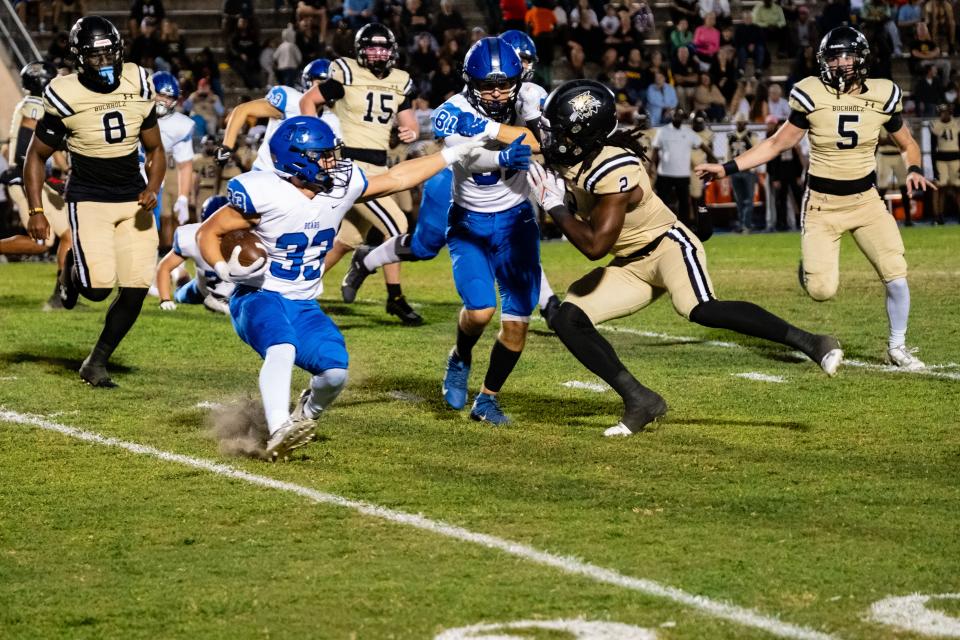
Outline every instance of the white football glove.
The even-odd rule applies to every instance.
[[[159,305],[160,310],[165,311],[175,311],[177,307],[176,303],[171,300],[162,300]]]
[[[485,142],[484,140],[475,138],[463,143],[442,149],[441,154],[448,166],[454,164],[461,163],[463,159],[472,153],[483,149]]]
[[[555,207],[564,205],[564,199],[566,191],[564,181],[555,171],[545,168],[537,162],[531,162],[527,175],[527,180],[534,196],[542,208],[547,211]]]
[[[173,210],[176,215],[178,223],[181,225],[186,224],[189,219],[189,207],[187,195],[180,195],[177,199],[173,207]]]
[[[227,261],[219,261],[214,265],[214,269],[220,279],[227,282],[241,282],[257,278],[265,273],[268,263],[264,257],[260,257],[248,266],[242,266],[239,261],[239,255],[242,248],[238,245],[234,249],[230,257]],[[265,251],[265,247],[259,243],[255,243],[257,247]]]

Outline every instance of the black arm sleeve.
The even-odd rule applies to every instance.
[[[412,108],[412,100],[410,95],[406,95],[397,110],[399,112]]]
[[[34,134],[40,141],[55,149],[61,148],[68,134],[68,131],[61,118],[50,113],[47,111],[35,127]]]
[[[792,110],[788,120],[793,125],[802,129],[810,129],[810,124],[806,113],[796,110]]]
[[[319,91],[326,103],[329,103],[342,98],[345,94],[343,84],[334,79],[329,79],[319,85]]]
[[[155,107],[154,105],[148,115],[143,121],[141,125],[141,130],[146,129],[150,129],[158,125],[158,121]]]
[[[901,114],[897,113],[892,116],[883,126],[888,133],[895,133],[901,129],[904,125],[903,120]]]

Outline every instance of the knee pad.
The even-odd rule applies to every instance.
[[[348,373],[347,369],[337,368],[325,370],[322,374],[316,375],[311,379],[311,387],[315,389],[323,388],[326,389],[337,389],[338,391],[344,387],[348,378]]]
[[[814,300],[819,302],[828,300],[832,298],[836,295],[839,283],[835,281],[831,282],[821,278],[813,278],[807,277],[805,284],[805,289],[810,297]]]
[[[563,332],[578,331],[588,327],[593,327],[593,324],[583,310],[574,304],[567,302],[563,302],[559,307],[552,322],[553,327],[555,332],[559,334]]]
[[[712,299],[707,301],[701,302],[694,307],[687,316],[690,321],[703,326],[714,327],[717,314],[721,311],[717,300]]]

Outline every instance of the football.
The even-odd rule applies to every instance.
[[[224,235],[221,239],[221,252],[225,259],[229,260],[235,247],[240,245],[241,249],[239,256],[239,261],[242,266],[249,266],[260,257],[267,258],[266,251],[256,246],[261,240],[253,233],[246,230],[237,230]]]

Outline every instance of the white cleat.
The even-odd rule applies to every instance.
[[[839,348],[835,348],[824,355],[820,362],[821,369],[829,376],[833,378],[843,360],[844,354],[843,350]]]
[[[918,350],[918,348],[909,348],[904,345],[901,345],[888,349],[888,356],[890,363],[897,367],[906,371],[916,371],[924,369],[926,365],[914,355]]]
[[[295,419],[291,416],[279,429],[269,437],[265,453],[268,460],[276,461],[286,458],[290,452],[313,441],[316,422],[311,419],[304,418]]]
[[[609,428],[604,431],[604,437],[621,437],[633,435],[634,432],[621,422],[614,426]]]

